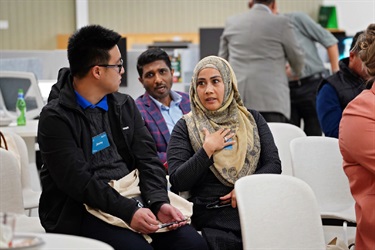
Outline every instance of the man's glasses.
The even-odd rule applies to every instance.
[[[117,67],[118,69],[118,71],[120,74],[123,66],[123,61],[121,58],[120,63],[120,64],[111,65],[109,64],[103,64],[97,65],[97,66],[109,68],[113,68]]]

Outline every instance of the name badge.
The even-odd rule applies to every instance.
[[[224,147],[224,150],[232,150],[233,149],[233,145],[228,145]],[[227,141],[230,142],[228,141],[232,141],[232,138],[229,138]]]
[[[107,135],[105,132],[102,133],[92,138],[92,154],[94,154],[110,146],[109,143]]]

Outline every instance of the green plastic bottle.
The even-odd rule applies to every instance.
[[[26,125],[26,103],[24,97],[23,89],[19,89],[18,92],[18,96],[16,104],[17,116],[17,124],[18,126],[22,126]]]

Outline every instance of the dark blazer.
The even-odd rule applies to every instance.
[[[166,152],[168,143],[170,138],[170,134],[166,123],[160,110],[150,97],[150,96],[147,92],[143,95],[142,95],[136,99],[136,104],[141,114],[144,119],[146,126],[150,132],[156,144],[158,155],[161,162],[164,163],[166,162]],[[183,114],[189,113],[191,109],[190,106],[189,95],[185,93],[176,91],[176,92],[182,96],[182,100],[179,106]]]

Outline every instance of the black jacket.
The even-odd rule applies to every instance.
[[[318,88],[318,92],[325,84],[330,84],[336,90],[340,103],[342,110],[344,110],[348,103],[351,101],[366,88],[365,80],[363,79],[349,68],[349,58],[345,58],[340,60],[339,64],[340,70],[334,74],[325,79],[323,79]]]
[[[77,103],[69,69],[65,68],[60,70],[58,82],[53,86],[47,104],[42,110],[39,122],[38,139],[44,165],[41,172],[42,194],[40,199],[39,214],[42,225],[49,232],[75,234],[79,235],[82,215],[85,211],[84,204],[88,205],[120,218],[129,224],[133,215],[138,208],[135,200],[122,197],[103,180],[100,180],[91,167],[90,161],[92,152],[92,141],[89,122],[80,107]],[[118,151],[128,167],[130,171],[138,167],[140,174],[140,187],[143,198],[155,214],[162,203],[170,203],[167,194],[167,185],[164,168],[157,156],[156,148],[153,139],[145,126],[144,122],[132,98],[124,94],[114,93],[107,96],[108,104],[108,114],[112,135]]]

